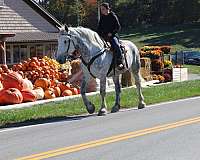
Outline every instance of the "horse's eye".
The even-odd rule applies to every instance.
[[[65,40],[64,43],[65,44],[68,42]]]

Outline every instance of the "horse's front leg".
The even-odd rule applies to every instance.
[[[98,113],[99,116],[106,115],[107,113],[107,107],[105,99],[106,93],[106,76],[105,78],[101,78],[100,81],[100,89],[101,103],[101,107]]]
[[[116,92],[115,102],[114,106],[112,108],[111,113],[118,112],[120,108],[120,100],[121,88],[119,80],[119,76],[113,76],[113,80],[115,85],[115,94]]]
[[[90,80],[89,76],[82,75],[84,76],[83,77],[81,85],[81,95],[84,103],[89,114],[90,112],[90,114],[94,113],[95,109],[94,103],[93,105],[88,99],[86,95],[86,91],[89,80]]]

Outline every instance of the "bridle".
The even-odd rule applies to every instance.
[[[60,34],[64,36],[69,36],[71,38],[68,39],[68,43],[67,50],[63,53],[66,54],[68,55],[69,49],[72,41],[72,43],[75,49],[77,48],[74,41],[71,37],[72,37],[72,35],[67,33],[63,33],[65,34]],[[64,43],[65,43],[65,42],[64,41]]]

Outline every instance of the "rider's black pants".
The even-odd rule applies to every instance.
[[[110,38],[111,47],[113,48],[117,59],[117,61],[121,62],[122,57],[122,53],[119,42],[118,38],[114,36],[115,37]]]

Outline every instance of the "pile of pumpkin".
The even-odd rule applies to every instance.
[[[49,58],[45,56],[46,57],[41,58],[35,57],[29,58],[21,63],[20,63],[13,65],[12,70],[17,72],[20,73],[23,78],[27,78],[28,79],[32,82],[34,83],[38,78],[45,78],[53,80],[66,81],[70,67],[70,63],[66,63],[65,68],[66,69],[61,71],[59,70],[61,66],[56,60]]]
[[[17,104],[24,102],[33,102],[37,100],[45,99],[49,99],[62,96],[68,96],[75,95],[80,93],[79,89],[72,86],[68,83],[60,82],[56,80],[52,81],[50,79],[44,78],[37,78],[34,83],[34,84],[29,80],[27,78],[23,78],[21,74],[15,71],[11,70],[5,65],[1,65],[0,68],[0,105]]]

